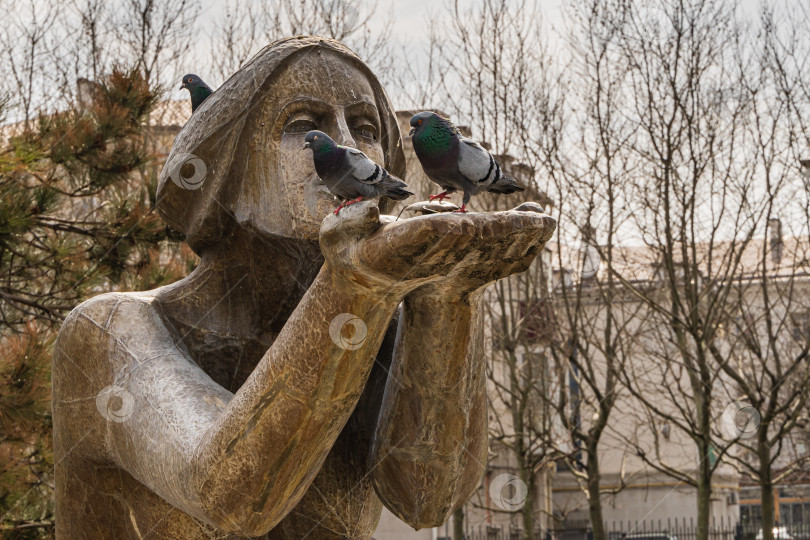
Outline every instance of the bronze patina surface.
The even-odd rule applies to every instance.
[[[54,353],[53,393],[57,534],[61,539],[187,539],[256,537],[278,539],[366,539],[374,532],[383,504],[416,529],[440,524],[475,491],[485,467],[487,444],[481,292],[486,283],[526,269],[555,229],[554,219],[533,211],[429,215],[381,223],[378,205],[363,201],[332,215],[337,202],[315,176],[311,152],[302,150],[304,134],[315,125],[343,144],[357,147],[398,176],[404,167],[400,136],[389,100],[375,77],[352,52],[334,40],[299,36],[267,46],[200,106],[178,136],[161,178],[158,208],[167,223],[184,233],[202,262],[186,279],[154,291],[104,294],[79,305],[64,322]]]

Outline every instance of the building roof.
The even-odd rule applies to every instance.
[[[764,266],[765,274],[772,278],[782,278],[810,275],[810,236],[765,239],[761,237],[751,239],[743,246],[743,241],[707,242],[696,243],[689,257],[695,257],[700,275],[704,277],[711,276],[715,279],[733,278],[738,279],[753,279],[762,275]],[[663,277],[661,250],[646,246],[615,246],[612,253],[614,269],[622,278],[634,282],[655,281]],[[553,253],[553,268],[557,271],[569,272],[575,275],[581,273],[588,246],[576,247],[550,242],[546,245]],[[594,249],[600,260],[596,274],[596,279],[603,280],[607,274],[605,245]],[[675,256],[676,265],[683,259]]]
[[[150,116],[149,125],[156,127],[174,127],[181,128],[191,116],[191,104],[189,99],[184,99],[180,100],[168,100],[159,102],[153,111]]]

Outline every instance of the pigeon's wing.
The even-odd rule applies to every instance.
[[[362,152],[356,149],[350,148],[346,148],[346,161],[350,174],[359,181],[368,184],[376,184],[380,183],[383,177],[382,168],[369,158]]]
[[[499,167],[490,153],[476,142],[469,139],[461,139],[459,146],[458,169],[463,176],[474,183],[485,184],[491,183],[496,178]]]

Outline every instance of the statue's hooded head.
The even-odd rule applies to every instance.
[[[398,177],[404,173],[404,158],[399,128],[388,97],[375,76],[358,56],[339,42],[326,38],[303,36],[278,41],[264,48],[227,81],[198,108],[177,136],[160,178],[157,195],[159,213],[169,226],[184,233],[190,246],[198,254],[221,241],[237,226],[264,238],[280,237],[316,242],[321,221],[338,203],[316,176],[311,151],[303,148],[305,134],[312,129],[323,130],[341,144],[357,147]],[[387,201],[381,201],[381,210],[385,211]]]

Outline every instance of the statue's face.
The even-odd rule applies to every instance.
[[[358,148],[378,164],[383,164],[384,155],[380,141],[382,125],[371,85],[364,74],[348,60],[330,51],[310,49],[293,58],[277,77],[267,97],[252,118],[248,171],[236,209],[236,220],[260,232],[316,241],[322,219],[340,203],[325,187],[316,174],[311,150],[303,148],[305,133],[314,129],[324,131],[340,144]]]

